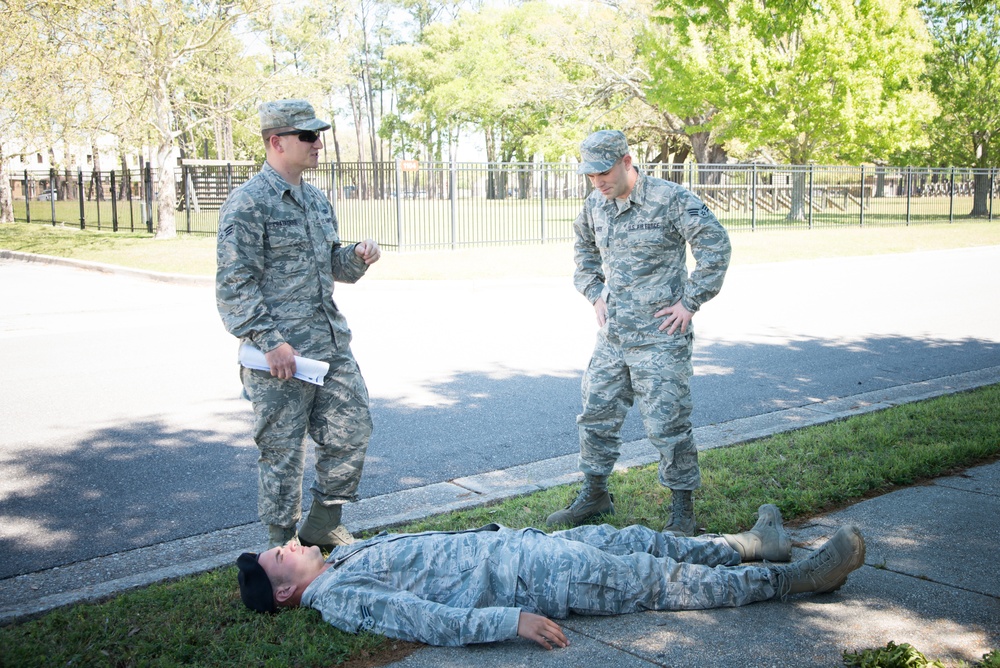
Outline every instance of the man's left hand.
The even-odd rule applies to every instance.
[[[523,638],[533,641],[550,651],[554,646],[563,648],[568,647],[569,642],[559,625],[544,616],[520,611],[519,616],[517,635]]]
[[[361,258],[367,265],[372,265],[380,259],[380,249],[377,243],[371,239],[367,239],[364,241],[360,242],[355,245],[354,250],[355,254]]]
[[[679,328],[681,333],[686,333],[687,328],[693,317],[693,313],[688,310],[680,301],[673,305],[662,309],[654,313],[654,317],[664,317],[664,321],[657,327],[661,331],[667,330],[667,334],[672,334]]]

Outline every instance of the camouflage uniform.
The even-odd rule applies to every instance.
[[[564,619],[568,614],[609,615],[651,610],[683,610],[738,606],[776,597],[778,581],[773,568],[740,565],[740,556],[722,537],[705,535],[694,538],[676,537],[636,525],[619,530],[607,524],[599,526],[587,525],[549,534],[533,529],[515,530],[492,525],[474,531],[384,535],[333,550],[326,562],[332,564],[306,588],[300,603],[319,610],[325,621],[347,632],[373,631],[390,637],[436,645],[462,645],[515,638],[520,611]]]
[[[303,182],[299,193],[266,162],[261,172],[231,194],[221,210],[217,251],[217,305],[227,331],[267,353],[286,341],[301,355],[331,363],[322,388],[296,379],[280,380],[267,372],[241,368],[241,379],[255,411],[254,438],[260,450],[258,512],[262,523],[293,528],[300,518],[306,431],[317,444],[316,480],[310,491],[324,507],[355,500],[372,425],[367,388],[350,348],[351,335],[346,320],[332,299],[335,281],[354,283],[365,274],[367,266],[354,252],[354,246],[341,246],[337,220],[325,196],[316,187]]]
[[[658,331],[663,318],[653,317],[657,311],[680,301],[692,314],[721,290],[731,252],[728,234],[704,203],[681,185],[640,174],[626,200],[609,200],[596,189],[588,196],[575,223],[575,287],[592,303],[602,296],[607,305],[607,320],[598,335],[596,345],[582,382],[583,411],[578,417],[581,444],[580,469],[588,475],[609,476],[620,453],[620,430],[633,401],[637,400],[649,441],[660,451],[659,482],[673,490],[694,490],[700,486],[700,474],[690,419],[692,404],[689,388],[693,335],[691,324],[686,333]],[[697,264],[689,277],[685,263],[686,245],[690,246]]]

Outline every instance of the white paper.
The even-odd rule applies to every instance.
[[[294,374],[295,378],[320,386],[324,386],[324,379],[329,369],[329,363],[299,356],[295,356],[296,370]],[[239,349],[239,361],[242,366],[253,369],[269,371],[270,367],[263,352],[248,343],[244,342]]]

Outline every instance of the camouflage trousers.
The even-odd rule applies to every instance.
[[[565,618],[569,613],[597,615],[623,614],[645,610],[689,610],[739,606],[772,598],[777,594],[777,576],[767,567],[740,564],[740,557],[721,536],[704,535],[694,538],[677,537],[637,525],[619,530],[607,524],[599,526],[586,525],[548,535],[526,531],[523,538],[515,607],[554,618]]]
[[[281,380],[271,376],[269,372],[241,368],[241,379],[255,411],[254,439],[259,449],[258,514],[263,524],[294,527],[301,517],[302,491],[306,449],[306,432],[316,444],[315,480],[310,489],[312,496],[326,507],[356,500],[365,456],[372,428],[368,391],[356,361],[349,350],[335,354],[322,387],[295,379]]]
[[[648,439],[660,453],[659,480],[662,485],[676,490],[695,490],[701,485],[697,451],[694,441],[690,418],[692,406],[689,384],[693,371],[691,358],[693,339],[691,334],[667,338],[642,346],[624,346],[601,330],[591,359],[582,379],[582,412],[577,419],[580,437],[580,468],[585,474],[609,476],[620,454],[620,431],[631,405],[637,403]]]

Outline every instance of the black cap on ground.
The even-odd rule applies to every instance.
[[[258,561],[258,555],[254,553],[242,553],[236,562],[239,569],[238,579],[242,601],[248,608],[261,613],[272,613],[276,612],[272,587],[269,577]]]

